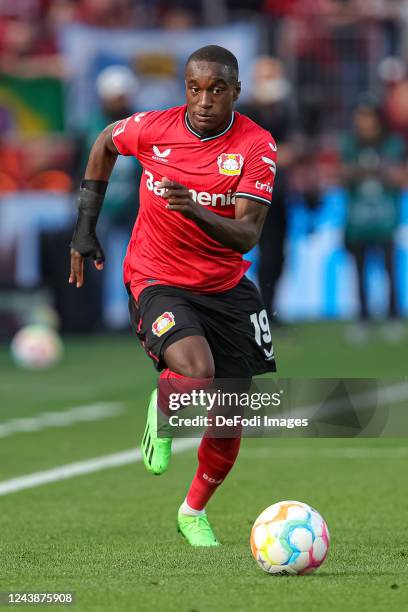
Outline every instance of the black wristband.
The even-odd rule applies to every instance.
[[[83,257],[91,256],[97,261],[104,261],[104,256],[103,251],[96,234],[96,225],[102,206],[108,184],[108,181],[100,181],[84,179],[81,183],[79,194],[78,209],[78,216],[76,225],[70,246],[80,253]]]
[[[95,225],[103,204],[104,199],[108,184],[108,182],[106,181],[83,179],[80,186],[78,206],[79,214],[82,213],[87,216],[95,219]]]
[[[96,180],[87,179],[83,179],[81,182],[80,189],[87,189],[100,195],[105,195],[108,185],[108,181]]]

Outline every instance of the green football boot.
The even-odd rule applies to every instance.
[[[211,527],[206,514],[195,516],[186,515],[179,512],[178,514],[177,529],[185,538],[191,546],[200,547],[207,547],[220,546],[220,543],[217,539]]]
[[[172,437],[158,437],[158,425],[157,420],[158,416],[157,399],[157,388],[152,392],[148,409],[146,426],[142,441],[141,447],[144,465],[149,472],[154,474],[159,475],[166,471],[170,461],[172,441]]]

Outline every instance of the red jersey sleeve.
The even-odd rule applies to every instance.
[[[235,197],[241,197],[250,199],[266,205],[271,205],[273,187],[276,171],[277,149],[275,142],[270,134],[266,132],[249,151],[244,162],[242,175],[236,190]]]
[[[139,112],[118,122],[115,126],[112,132],[112,140],[119,153],[126,156],[132,155],[137,157],[142,143],[141,138],[149,113],[145,112]]]

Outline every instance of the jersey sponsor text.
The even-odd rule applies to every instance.
[[[197,191],[193,189],[189,189],[193,200],[202,205],[209,206],[229,206],[235,204],[235,197],[231,189],[226,192],[228,193],[211,193],[204,191]],[[144,171],[147,177],[146,184],[148,189],[158,196],[163,196],[164,188],[159,188],[160,181],[155,179],[152,173],[146,170]]]

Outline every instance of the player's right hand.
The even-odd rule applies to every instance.
[[[84,281],[84,256],[75,249],[71,247],[70,252],[70,258],[71,264],[69,280],[69,284],[76,283],[76,288],[82,288]],[[103,270],[104,266],[104,258],[103,251],[101,250],[98,258],[94,257],[94,264],[97,270]]]
[[[79,211],[77,222],[70,245],[71,265],[71,270],[69,279],[69,283],[76,283],[77,288],[82,287],[84,280],[84,258],[88,257],[92,257],[97,270],[102,270],[104,266],[104,262],[105,258],[104,253],[94,228],[97,218],[92,219],[89,215],[86,215]]]

